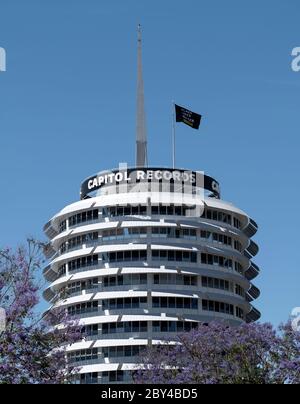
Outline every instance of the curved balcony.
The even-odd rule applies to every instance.
[[[247,293],[248,297],[249,300],[247,301],[254,301],[252,300],[258,299],[260,295],[260,291],[255,285],[251,284],[251,286]]]
[[[249,253],[250,257],[251,258],[252,258],[258,254],[259,250],[259,248],[257,244],[252,240],[250,240],[250,243],[246,250]]]
[[[259,267],[251,261],[250,260],[250,265],[248,269],[245,271],[245,275],[248,280],[250,281],[255,278],[259,275],[260,271]]]
[[[258,230],[258,226],[256,222],[252,219],[250,217],[247,227],[243,230],[246,235],[250,238],[254,236],[257,232]]]
[[[254,322],[260,319],[261,315],[261,314],[256,308],[252,307],[251,311],[246,315],[246,322],[249,323]]]

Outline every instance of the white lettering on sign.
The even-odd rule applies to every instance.
[[[127,182],[133,182],[134,180],[141,181],[153,180],[161,181],[159,180],[171,181],[169,180],[188,182],[194,183],[196,180],[196,174],[191,172],[186,172],[163,170],[149,170],[145,171],[141,170],[135,170],[130,177],[127,171],[122,171],[114,173],[104,174],[98,176],[93,178],[88,181],[88,189],[91,190],[95,188],[99,187],[103,185],[116,183]]]

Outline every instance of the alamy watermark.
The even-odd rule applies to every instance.
[[[297,307],[293,309],[291,315],[291,319],[292,329],[295,331],[300,332],[300,307]]]
[[[292,49],[291,55],[294,57],[291,64],[291,67],[294,72],[299,72],[300,70],[300,47],[296,47]]]
[[[4,48],[0,47],[0,72],[5,72],[6,70],[6,50]]]

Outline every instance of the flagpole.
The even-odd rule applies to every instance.
[[[172,159],[173,169],[175,169],[175,159],[176,145],[175,141],[176,139],[175,126],[176,128],[175,121],[175,104],[173,99],[172,102]]]

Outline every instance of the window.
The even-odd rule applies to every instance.
[[[102,326],[102,334],[104,335],[117,333],[130,333],[132,332],[137,333],[141,332],[139,333],[147,332],[148,329],[147,322],[143,322],[136,321],[132,322],[120,322],[116,324],[117,323],[104,323]]]
[[[122,275],[106,277],[103,277],[103,286],[106,287],[110,287],[126,285],[134,285],[147,284],[147,274],[125,274],[127,275]]]
[[[110,299],[106,299],[102,300],[102,307],[104,310],[108,309],[112,310],[129,309],[140,308],[143,304],[147,303],[147,298],[141,297],[134,297],[132,298],[126,298]]]
[[[233,268],[233,260],[225,257],[208,254],[202,253],[201,256],[201,260],[202,264],[205,264],[218,266],[227,268],[232,270]],[[235,261],[235,270],[239,272],[240,271],[242,271],[242,267],[241,264],[240,264]]]
[[[232,216],[231,215],[224,212],[209,209],[205,209],[205,210],[202,217],[207,219],[221,222],[232,225],[231,224],[232,220]]]
[[[67,243],[63,243],[61,246],[61,250],[62,249],[68,250],[73,249],[84,244],[86,244],[88,245],[93,243],[98,240],[98,232],[92,232],[79,236],[70,238]]]
[[[69,261],[69,271],[74,271],[81,268],[93,266],[97,265],[98,261],[98,255],[96,254],[91,256],[85,256],[80,258],[74,259],[76,260]]]
[[[187,262],[196,263],[197,261],[197,253],[195,252],[184,251],[184,252],[180,251],[168,250],[153,250],[152,253],[152,259],[156,261],[165,261],[163,260],[170,261],[175,261],[179,262],[183,261]]]
[[[139,355],[140,351],[143,349],[143,345],[134,345],[132,346],[122,346],[108,347],[102,348],[102,352],[103,356],[107,358],[124,357],[130,357]]]
[[[165,273],[167,274],[154,274],[154,284],[167,284],[191,286],[197,286],[197,276],[188,275],[174,274],[169,274]]]
[[[69,226],[74,226],[78,224],[98,219],[98,209],[93,209],[93,210],[82,212],[72,216],[69,219]]]
[[[240,285],[236,284],[235,289],[235,293],[240,296],[244,297],[245,295],[245,291]]]
[[[68,295],[72,295],[80,293],[84,290],[93,290],[98,289],[98,278],[91,278],[93,279],[89,279],[86,281],[81,281],[69,283],[67,286],[67,293]]]
[[[98,301],[95,301],[91,302],[87,302],[70,306],[68,307],[68,311],[69,315],[78,315],[88,313],[86,314],[94,313],[98,312]]]
[[[219,312],[231,315],[233,316],[234,314],[234,306],[230,304],[222,302],[207,300],[202,300],[202,310],[204,311]]]
[[[198,323],[196,322],[184,321],[186,322],[180,321],[156,321],[152,322],[152,329],[153,333],[168,332],[175,332],[179,333],[185,331],[189,331],[192,329],[197,327]]]
[[[66,220],[64,220],[60,222],[59,227],[59,231],[60,233],[66,230],[67,227],[66,224],[67,223]]]
[[[97,384],[98,382],[98,373],[96,372],[92,372],[94,373],[85,373],[80,375],[80,384]]]
[[[96,336],[98,335],[98,324],[94,324],[90,325],[87,325],[82,328],[81,332],[83,335],[83,337],[87,337]]]
[[[171,308],[184,309],[182,308],[197,310],[198,308],[198,299],[189,298],[171,297],[153,297],[152,300],[152,307],[155,308]]]
[[[244,319],[244,312],[240,307],[236,307],[236,316],[239,318]]]
[[[98,356],[98,349],[96,348],[92,348],[94,349],[86,349],[75,351],[68,353],[68,359],[69,363],[73,363],[82,361],[86,361],[97,360]]]
[[[146,250],[136,250],[132,251],[118,251],[117,253],[113,252],[110,252],[106,254],[104,252],[102,255],[102,260],[105,261],[111,262],[136,261],[142,261],[147,259],[147,254]]]

